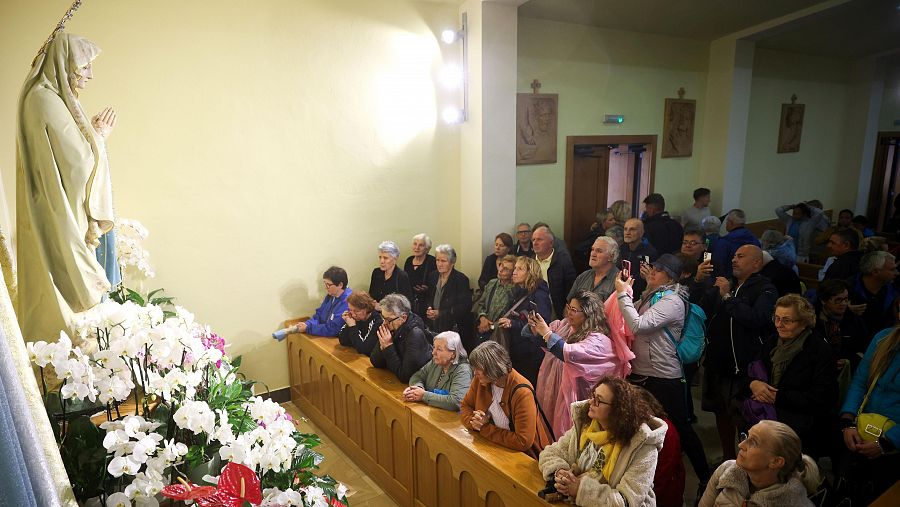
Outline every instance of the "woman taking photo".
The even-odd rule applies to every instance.
[[[353,292],[347,299],[348,309],[341,316],[345,324],[340,330],[338,336],[341,345],[355,348],[360,354],[369,355],[378,342],[377,331],[382,323],[381,314],[375,310],[377,302],[365,291]]]
[[[425,315],[429,329],[437,333],[451,330],[460,333],[465,341],[470,341],[473,330],[471,309],[472,295],[468,278],[462,273],[454,269],[457,259],[456,251],[448,244],[443,244],[436,247],[436,271],[429,274],[428,281],[429,288],[425,302],[427,306]]]
[[[635,388],[622,378],[605,376],[596,384],[589,399],[574,403],[571,407],[572,427],[556,442],[550,445],[540,454],[538,464],[544,479],[553,480],[557,492],[574,500],[574,505],[587,507],[614,506],[656,506],[655,497],[652,489],[658,454],[664,442],[668,425],[654,415]]]
[[[641,269],[647,284],[643,296],[636,304],[628,292],[634,278],[623,280],[621,276],[615,279],[618,305],[626,326],[634,336],[632,347],[635,357],[632,361],[632,372],[628,380],[649,390],[657,399],[676,426],[684,449],[701,484],[707,481],[710,474],[704,449],[700,440],[689,421],[686,386],[683,380],[683,368],[677,354],[675,341],[681,337],[687,309],[687,288],[676,282],[682,277],[682,264],[673,254],[664,254],[649,266]]]
[[[539,414],[532,385],[512,367],[508,353],[501,345],[493,341],[487,341],[474,349],[468,357],[474,378],[461,404],[461,421],[469,431],[477,432],[483,437],[502,446],[523,452],[535,458],[550,442],[545,424]]]
[[[413,298],[410,300],[413,312],[422,317],[428,305],[425,301],[428,290],[427,280],[429,274],[436,270],[435,257],[429,254],[432,247],[432,241],[426,234],[420,233],[412,237],[412,255],[405,260],[404,270],[408,276],[411,285]]]
[[[472,380],[472,374],[468,363],[467,356],[459,335],[451,331],[447,331],[437,335],[434,339],[431,360],[410,378],[409,387],[404,390],[403,395],[405,401],[412,402],[423,402],[429,405],[446,410],[458,411],[460,407],[460,402],[465,395]]]
[[[831,345],[835,361],[847,360],[854,371],[861,358],[854,352],[860,348],[858,344],[865,340],[865,327],[861,318],[849,310],[849,286],[845,280],[824,280],[816,290],[817,299],[815,332]]]
[[[538,372],[544,355],[541,345],[542,339],[538,338],[522,337],[522,329],[528,324],[528,316],[532,311],[541,315],[545,322],[549,321],[552,310],[548,284],[542,278],[540,266],[535,259],[528,257],[518,257],[512,275],[512,281],[516,287],[512,297],[513,303],[507,315],[498,319],[496,325],[507,331],[506,338],[513,367],[534,385],[536,385]]]
[[[815,318],[813,307],[807,300],[796,294],[790,294],[777,299],[773,320],[777,332],[764,342],[756,363],[747,368],[743,398],[769,405],[774,408],[777,420],[790,426],[801,439],[804,453],[817,458],[827,450],[824,444],[828,439],[828,425],[821,423],[834,416],[833,408],[837,401],[837,375],[829,344],[814,332]],[[745,422],[747,428],[758,421],[750,420]]]
[[[763,420],[752,427],[748,433],[742,434],[737,459],[726,461],[716,469],[699,502],[700,507],[752,505],[762,507],[795,506],[814,506],[807,496],[816,491],[819,483],[819,473],[815,461],[808,456],[801,454],[801,440],[789,426],[776,421]]]
[[[565,307],[566,318],[547,324],[538,313],[529,317],[528,326],[522,330],[524,336],[540,338],[549,354],[545,354],[538,375],[537,395],[539,403],[550,421],[555,435],[561,435],[572,426],[570,406],[573,402],[591,397],[591,389],[601,377],[608,374],[624,376],[622,365],[608,336],[609,330],[603,311],[603,303],[595,293],[588,291],[578,291]]]
[[[389,294],[400,294],[412,301],[412,290],[408,276],[405,271],[397,269],[396,264],[400,254],[399,249],[393,241],[385,241],[378,245],[379,257],[379,267],[374,269],[371,276],[369,293],[376,301],[380,301]]]

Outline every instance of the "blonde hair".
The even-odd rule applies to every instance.
[[[517,259],[516,264],[517,266],[521,264],[526,269],[526,277],[524,282],[524,286],[528,294],[534,293],[542,280],[543,280],[540,264],[533,258],[521,256]]]
[[[886,372],[888,368],[894,360],[900,348],[900,326],[896,326],[892,331],[877,344],[870,367],[869,376],[867,380],[867,387],[870,387],[877,377]]]
[[[631,206],[626,200],[617,200],[611,205],[610,210],[614,217],[617,224],[624,226],[625,221],[632,217],[631,212]]]
[[[784,458],[784,466],[778,471],[778,478],[781,483],[785,483],[793,477],[797,478],[804,486],[809,494],[816,492],[821,481],[819,471],[815,460],[801,452],[801,440],[794,430],[784,423],[770,420],[762,420],[756,425],[763,425],[770,433],[772,437],[771,442],[766,442],[765,446],[775,455]]]

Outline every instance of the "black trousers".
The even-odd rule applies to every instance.
[[[687,401],[689,397],[688,387],[684,379],[669,379],[636,375],[629,376],[629,381],[646,389],[658,400],[675,426],[680,438],[682,449],[687,456],[701,484],[707,483],[711,475],[704,450],[701,441],[691,425]]]

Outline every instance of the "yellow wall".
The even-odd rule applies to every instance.
[[[529,85],[535,77],[542,82],[541,93],[559,93],[558,155],[557,164],[517,166],[517,219],[532,222],[543,219],[556,230],[563,231],[564,211],[566,137],[576,135],[624,135],[655,134],[661,137],[665,97],[677,97],[677,90],[683,86],[687,92],[686,98],[698,99],[692,157],[660,159],[657,153],[655,189],[666,197],[668,207],[674,214],[692,204],[691,194],[698,185],[699,155],[702,149],[708,51],[708,43],[685,39],[601,29],[574,24],[519,18],[518,92],[531,92]],[[603,114],[624,114],[626,123],[620,126],[604,126]]]
[[[852,100],[850,81],[851,62],[841,59],[817,57],[756,48],[755,55],[743,175],[741,205],[747,213],[749,222],[775,218],[774,209],[778,205],[816,198],[822,201],[826,209],[854,208],[859,165],[850,163],[851,156],[861,149],[861,138],[852,144],[845,141],[849,137],[856,137],[860,131],[847,121]],[[806,104],[800,152],[777,154],[777,137],[782,103],[789,103],[792,94],[798,95],[798,103]]]
[[[90,113],[110,104],[119,111],[119,125],[109,141],[117,214],[142,221],[152,232],[146,243],[159,276],[145,287],[162,287],[229,341],[231,355],[245,354],[244,368],[248,376],[279,389],[287,384],[285,345],[273,342],[269,334],[286,318],[310,314],[324,296],[320,274],[332,263],[348,269],[351,287],[366,288],[381,239],[395,239],[406,257],[411,235],[425,230],[438,243],[456,243],[460,236],[459,133],[439,121],[439,112],[451,97],[435,84],[442,58],[458,60],[457,51],[445,51],[437,38],[440,30],[457,22],[456,5],[432,2],[351,0],[185,1],[127,2],[87,1],[69,25],[70,31],[89,38],[104,48],[81,100]],[[0,83],[0,166],[6,201],[13,207],[15,99],[35,52],[70,3],[65,1],[4,0],[0,22],[0,59],[4,66]]]

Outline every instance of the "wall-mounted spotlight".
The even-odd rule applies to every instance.
[[[457,106],[449,106],[444,109],[442,115],[445,122],[449,124],[458,124],[467,120],[468,102],[468,70],[467,63],[468,57],[467,32],[467,13],[461,13],[461,26],[460,30],[446,29],[441,33],[441,40],[448,45],[460,41],[462,53],[462,65],[447,64],[441,69],[440,79],[443,85],[448,88],[462,87],[463,104],[461,108]]]

